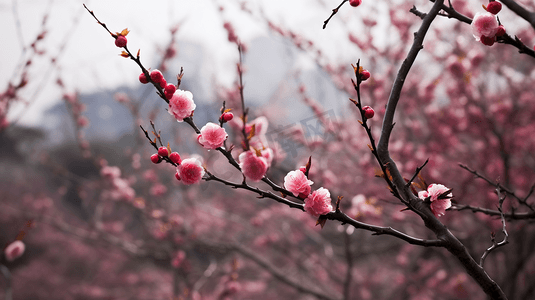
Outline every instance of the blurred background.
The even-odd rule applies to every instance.
[[[162,70],[168,82],[175,83],[178,72],[185,70],[179,89],[192,91],[196,105],[194,119],[198,127],[218,120],[223,100],[237,118],[241,114],[237,66],[239,56],[236,40],[243,42],[244,94],[250,122],[264,115],[270,123],[265,135],[276,156],[268,175],[280,186],[286,173],[303,165],[312,155],[312,189],[329,188],[333,201],[343,195],[342,210],[361,221],[393,227],[421,238],[434,238],[415,215],[406,211],[389,193],[368,150],[368,139],[358,121],[360,114],[347,98],[357,98],[351,79],[355,77],[351,65],[360,62],[373,76],[362,88],[363,103],[376,109],[371,128],[378,139],[382,116],[395,75],[410,46],[421,19],[408,12],[413,5],[425,13],[433,4],[428,1],[365,1],[357,9],[345,3],[323,30],[324,22],[341,2],[328,0],[184,1],[30,1],[0,0],[1,49],[0,54],[0,245],[6,246],[17,238],[26,244],[25,253],[15,261],[1,261],[9,274],[0,279],[0,299],[486,299],[483,293],[446,250],[413,247],[390,237],[378,237],[329,221],[322,230],[309,215],[242,190],[235,190],[213,181],[187,187],[174,178],[175,170],[170,164],[151,164],[149,157],[155,152],[139,127],[161,132],[161,141],[186,158],[198,154],[209,171],[237,183],[243,178],[218,152],[207,151],[195,143],[196,135],[187,124],[175,122],[152,86],[139,84],[140,68],[133,61],[121,57],[113,39],[82,6],[83,2],[113,33],[128,28],[128,48],[134,53],[139,49],[144,67]],[[535,168],[533,133],[534,65],[531,58],[503,45],[488,47],[474,41],[469,24],[440,17],[433,24],[424,47],[406,83],[398,111],[391,152],[406,178],[429,157],[421,184],[442,183],[452,188],[460,203],[496,210],[497,200],[493,187],[456,166],[461,162],[512,189],[521,197],[529,194]],[[512,299],[532,299],[535,264],[532,221],[510,219],[511,244],[488,257],[486,268]],[[449,211],[441,220],[464,242],[477,259],[490,244],[490,232],[502,233],[499,218],[465,211]],[[535,41],[531,26],[506,9],[499,15],[508,30],[531,46]],[[451,1],[456,9],[470,17],[482,10],[480,1]],[[241,137],[235,126],[226,126],[229,136],[228,145],[240,145]],[[530,212],[529,203],[509,202],[504,205],[509,211]],[[530,1],[518,1],[533,11]],[[256,186],[269,191],[264,183]]]

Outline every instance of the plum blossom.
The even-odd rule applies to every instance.
[[[190,117],[194,110],[195,110],[196,106],[193,100],[193,94],[189,91],[180,90],[176,90],[175,92],[169,101],[169,113],[175,117],[178,122],[182,122],[184,118]]]
[[[498,30],[499,25],[497,20],[495,16],[490,13],[482,13],[478,12],[474,17],[472,23],[471,23],[473,35],[477,42],[481,40],[482,36],[489,38],[494,38]]]
[[[255,134],[249,142],[250,146],[256,148],[263,148],[268,146],[268,141],[266,136],[268,125],[268,121],[266,117],[262,116],[248,122],[245,126],[245,131],[247,135],[249,135],[254,124],[255,128]],[[243,120],[240,118],[234,118],[228,123],[237,130],[241,131],[243,127]]]
[[[305,205],[304,207],[306,212],[310,213],[312,216],[317,217],[328,213],[333,210],[331,202],[330,193],[327,189],[321,187],[308,196],[305,200]]]
[[[225,129],[214,123],[210,122],[201,128],[200,132],[202,132],[198,136],[197,140],[202,147],[209,149],[215,149],[221,147],[228,136]]]
[[[205,171],[200,160],[194,157],[192,158],[184,159],[181,163],[177,168],[177,174],[180,179],[184,184],[189,185],[197,183],[201,180],[205,173]]]
[[[294,171],[290,171],[284,178],[284,188],[293,193],[294,196],[298,196],[302,198],[306,198],[310,194],[311,190],[311,186],[313,183],[313,181],[309,180],[301,170]]]
[[[430,207],[435,216],[439,217],[445,214],[445,210],[451,207],[451,202],[450,198],[454,196],[450,192],[445,199],[439,199],[438,197],[449,190],[446,186],[439,184],[431,184],[426,191],[419,191],[418,195],[420,199],[424,200],[428,198],[431,202]]]
[[[12,261],[22,256],[25,250],[25,245],[22,241],[18,240],[16,240],[7,246],[4,251],[5,256],[7,260],[8,261]]]
[[[262,155],[258,156],[256,150],[251,150],[243,152],[239,155],[239,164],[242,171],[245,177],[253,181],[260,181],[264,176],[267,171],[268,167],[268,162],[266,158]]]

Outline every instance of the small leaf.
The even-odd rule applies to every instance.
[[[125,36],[127,36],[130,31],[126,28],[122,30],[120,34],[120,35]]]
[[[392,181],[393,178],[388,168],[384,169],[386,170],[386,175],[387,175],[389,180]]]
[[[357,120],[361,126],[362,124],[363,126],[363,122],[361,120]]]
[[[225,113],[229,112],[233,109],[230,108],[226,109],[222,112]]]
[[[381,169],[375,168],[375,177],[379,177],[384,178],[384,174]]]
[[[253,137],[255,136],[256,128],[256,124],[254,124],[251,126],[251,130],[247,138],[249,140]]]
[[[316,227],[318,225],[320,225],[322,229],[325,226],[327,219],[323,218],[320,216],[317,221],[316,223]]]
[[[138,49],[137,54],[137,58],[141,57],[140,56],[140,49]]]
[[[125,51],[123,50],[120,55],[121,56],[125,58],[128,58],[129,56],[129,54]]]
[[[369,144],[367,144],[368,148],[373,152],[374,151],[373,147]]]
[[[172,151],[169,143],[168,141],[167,147],[166,147],[168,151],[169,154],[173,152]]]
[[[261,150],[254,148],[253,149],[255,152],[257,157],[262,157],[262,155]]]
[[[453,189],[450,189],[445,192],[441,194],[436,198],[439,199],[449,199],[453,197],[448,195],[452,192]]]
[[[307,163],[305,167],[305,176],[308,178],[309,171],[311,167],[311,157],[310,155]]]

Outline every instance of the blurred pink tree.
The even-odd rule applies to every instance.
[[[348,103],[342,107],[348,112],[337,119],[309,94],[304,84],[294,91],[313,112],[311,119],[273,131],[268,117],[279,113],[277,106],[249,109],[244,94],[242,55],[247,51],[231,21],[223,24],[230,42],[238,47],[237,80],[232,88],[221,88],[218,118],[197,127],[194,118],[199,109],[193,93],[179,89],[189,70],[166,78],[167,63],[176,53],[173,38],[159,67],[150,69],[142,64],[140,52],[129,52],[126,29],[115,33],[97,20],[110,33],[123,57],[133,60],[141,68],[140,82],[153,85],[169,113],[166,123],[177,119],[180,134],[167,141],[154,123],[157,113],[149,111],[150,129],[137,100],[119,93],[115,99],[127,107],[142,130],[135,147],[108,156],[84,138],[83,129],[90,121],[82,115],[85,105],[58,80],[77,129],[77,142],[91,176],[81,176],[54,163],[46,153],[39,159],[44,171],[25,167],[12,179],[2,183],[2,197],[9,200],[0,214],[1,224],[11,224],[6,232],[6,250],[1,264],[6,283],[5,299],[227,299],[487,299],[531,299],[535,294],[534,228],[535,208],[533,201],[535,160],[533,76],[535,52],[526,42],[535,40],[534,4],[504,0],[504,8],[526,22],[513,29],[500,22],[499,2],[459,1],[437,1],[414,3],[388,3],[392,40],[381,46],[372,30],[378,25],[373,16],[362,17],[363,29],[349,33],[347,38],[363,52],[352,66],[344,62],[329,62],[315,42],[260,13],[259,21],[312,57],[337,88],[351,98],[327,100]],[[69,179],[82,209],[78,216],[57,201],[69,191],[65,185],[49,193],[44,175],[56,173]],[[360,10],[361,1],[342,0],[322,26],[327,31],[340,10]],[[26,242],[24,254],[13,260],[13,240]],[[290,160],[294,147],[306,147],[312,154]],[[433,26],[438,18],[449,18],[453,25],[448,30]],[[243,2],[242,13],[256,15]],[[173,37],[179,28],[170,30]],[[194,136],[182,132],[193,130]]]

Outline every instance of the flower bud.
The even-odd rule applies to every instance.
[[[144,73],[141,73],[139,76],[139,80],[142,84],[146,84],[148,83],[148,79],[146,77]]]
[[[374,117],[374,110],[369,106],[365,106],[361,109],[363,109],[365,118],[368,119],[370,119]]]
[[[495,15],[500,12],[502,8],[502,4],[501,3],[496,1],[491,1],[487,6],[487,11]]]
[[[127,43],[127,38],[125,36],[121,35],[117,36],[117,37],[115,41],[115,45],[120,48],[125,47]]]
[[[162,146],[163,147],[159,147],[158,151],[158,155],[163,157],[167,157],[168,155],[168,150],[167,148]]]
[[[169,156],[170,160],[174,163],[176,164],[180,164],[181,162],[181,158],[179,154],[180,153],[174,152],[172,152]]]
[[[157,154],[152,154],[150,158],[153,163],[156,164],[160,163],[162,160],[161,156],[160,156]]]
[[[362,2],[362,0],[350,0],[349,3],[351,6],[355,7],[359,6]]]

